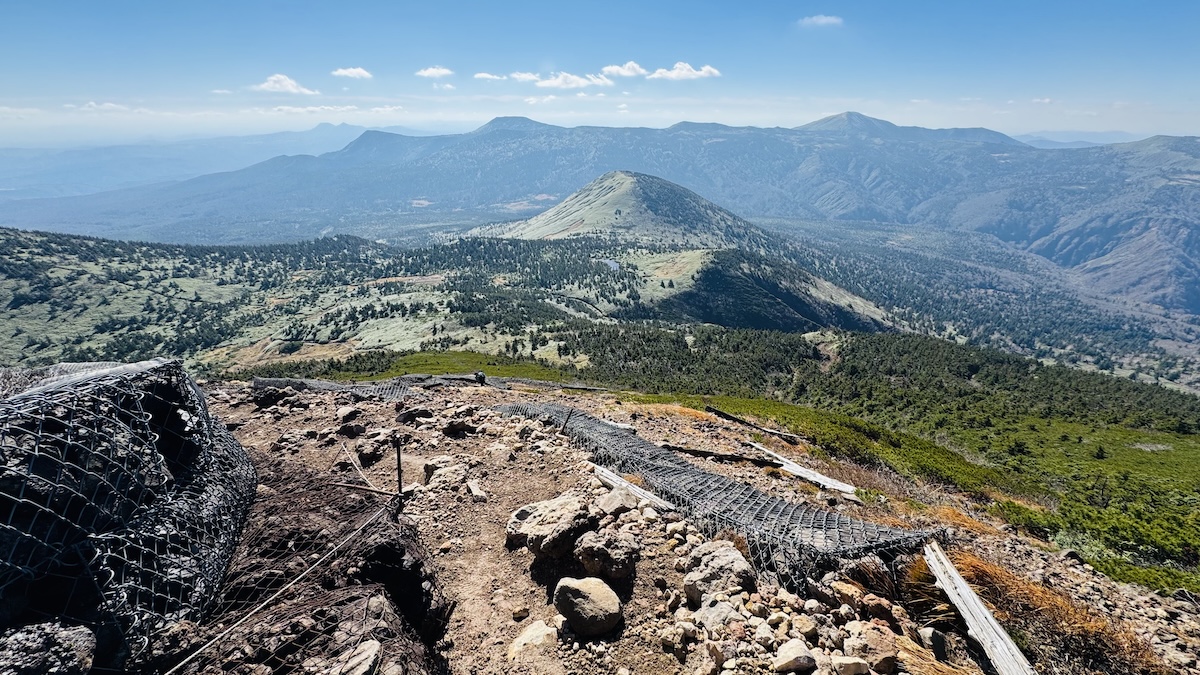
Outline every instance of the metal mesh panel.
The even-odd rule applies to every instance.
[[[1,378],[11,395],[0,402],[0,628],[55,619],[89,626],[98,636],[97,669],[131,669],[146,660],[153,639],[179,622],[199,620],[210,608],[232,555],[255,492],[256,476],[248,456],[227,430],[209,415],[202,396],[179,362],[160,359],[136,364],[71,364],[22,374],[8,370]]]
[[[799,591],[805,577],[815,569],[837,565],[838,561],[871,555],[918,551],[932,533],[882,526],[805,504],[786,501],[721,475],[704,471],[671,452],[640,438],[631,430],[621,428],[571,408],[550,404],[517,404],[499,406],[500,412],[551,421],[575,441],[592,452],[596,462],[620,473],[637,475],[653,493],[674,505],[710,537],[729,529],[743,536],[759,570],[775,576],[780,583]]]
[[[264,389],[271,388],[278,389],[291,388],[296,391],[345,391],[352,392],[365,396],[373,396],[388,401],[401,401],[408,393],[408,386],[398,381],[383,381],[375,383],[343,383],[325,380],[293,378],[263,378],[255,377],[252,382],[252,386],[256,389]]]

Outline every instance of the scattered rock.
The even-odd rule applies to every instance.
[[[469,494],[473,502],[487,502],[487,495],[481,487],[477,480],[467,480],[466,484]]]
[[[884,674],[893,673],[897,664],[897,651],[895,635],[888,630],[874,623],[859,621],[851,621],[845,625],[848,636],[843,642],[844,655],[863,658],[873,671]]]
[[[919,634],[922,646],[932,652],[938,661],[946,661],[948,658],[947,643],[945,634],[931,627],[924,627],[919,630]]]
[[[791,639],[780,647],[771,665],[774,671],[778,673],[808,673],[816,668],[816,660],[803,639]]]
[[[566,619],[572,630],[577,634],[584,637],[601,636],[616,627],[621,618],[621,603],[616,593],[601,580],[594,577],[579,579],[564,577],[556,586],[553,596],[553,605]]]
[[[867,675],[870,669],[869,664],[863,659],[857,657],[833,655],[830,660],[833,671],[839,675]]]
[[[336,412],[336,416],[339,421],[344,424],[352,421],[357,418],[362,414],[362,410],[353,406],[341,406]]]
[[[58,675],[85,675],[91,671],[96,647],[96,637],[88,628],[81,626],[65,627],[55,623],[43,623],[14,628],[0,633],[0,671],[17,675],[41,675],[46,672]]]
[[[450,437],[459,438],[477,433],[478,430],[476,426],[465,420],[459,419],[455,419],[446,423],[442,429],[443,434]]]
[[[616,488],[596,500],[596,504],[599,509],[608,515],[618,516],[626,512],[632,511],[636,509],[638,504],[638,500],[634,495],[624,488]]]
[[[725,540],[718,540],[702,544],[690,553],[686,567],[689,571],[684,578],[684,588],[686,596],[693,606],[699,605],[704,595],[717,592],[725,592],[731,589],[744,590],[753,590],[756,584],[753,569],[742,554],[734,547],[733,543]]]
[[[703,599],[700,608],[695,611],[693,617],[696,622],[710,629],[716,629],[724,626],[736,619],[740,619],[741,615],[735,607],[728,602],[718,600],[710,596]]]
[[[589,574],[614,579],[626,578],[633,573],[641,548],[636,538],[629,534],[608,529],[601,532],[586,532],[575,543],[574,554]]]
[[[594,529],[598,520],[588,512],[584,499],[572,496],[563,496],[557,498],[525,505],[518,509],[511,515],[506,527],[506,541],[510,547],[527,546],[536,558],[554,558],[561,557],[572,551],[577,538],[586,531]]]
[[[508,658],[515,661],[524,650],[531,647],[538,648],[555,645],[558,638],[558,630],[544,621],[539,620],[526,627],[510,645],[508,651]]]
[[[848,605],[854,610],[860,607],[864,596],[864,592],[861,588],[854,584],[842,581],[833,581],[829,585],[838,603]]]
[[[420,420],[433,418],[434,414],[430,410],[421,408],[414,408],[401,411],[396,417],[396,421],[403,424],[413,424]]]

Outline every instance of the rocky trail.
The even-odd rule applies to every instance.
[[[736,458],[747,457],[747,428],[707,414],[674,406],[632,404],[605,392],[581,394],[533,385],[504,389],[458,383],[412,389],[400,404],[352,392],[257,390],[235,383],[209,385],[212,410],[250,450],[307,471],[351,499],[403,489],[403,515],[413,523],[429,559],[425,563],[452,610],[441,634],[429,645],[437,657],[420,667],[452,673],[891,673],[991,672],[984,658],[922,570],[920,556],[906,556],[888,566],[871,556],[809,581],[796,595],[755,573],[735,532],[710,540],[682,517],[600,483],[586,454],[551,424],[495,412],[495,407],[512,402],[555,402],[634,428],[640,436],[656,443],[717,453],[717,459],[685,455],[689,461],[791,501],[804,501],[870,521],[913,529],[944,529],[958,557],[1002,567],[1020,583],[1061,599],[1070,612],[1058,619],[1084,623],[1087,630],[1047,623],[1042,608],[996,603],[996,615],[1016,632],[1039,673],[1166,672],[1200,673],[1200,610],[1187,599],[1162,596],[1109,580],[1072,555],[990,524],[966,499],[866,468],[826,462],[793,447],[771,443],[773,450],[824,473],[889,496],[868,504],[820,490],[785,473]],[[407,672],[405,664],[362,663],[358,674]],[[333,661],[313,662],[311,671],[351,673]],[[904,508],[906,495],[919,494],[933,509]]]

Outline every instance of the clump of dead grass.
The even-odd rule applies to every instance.
[[[726,540],[731,541],[736,549],[747,559],[751,559],[748,543],[744,536],[731,529],[723,529],[712,538],[715,540]]]
[[[998,565],[960,549],[950,555],[959,572],[994,609],[998,618],[1010,633],[1017,633],[1026,652],[1041,664],[1053,664],[1057,672],[1089,673],[1098,671],[1115,675],[1167,675],[1174,672],[1160,661],[1147,644],[1126,627],[1116,624],[1094,611],[1073,601],[1062,593],[1024,579]]]
[[[926,513],[929,517],[946,525],[980,534],[997,536],[1002,533],[996,528],[980,521],[954,507],[943,505],[930,508]]]

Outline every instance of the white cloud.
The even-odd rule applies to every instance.
[[[122,112],[131,110],[128,106],[109,102],[101,103],[97,103],[94,101],[91,101],[78,107],[78,109],[88,111],[113,112]]]
[[[685,62],[677,62],[671,70],[660,68],[646,77],[648,79],[688,80],[712,77],[719,77],[720,73],[717,69],[709,65],[704,65],[698,70],[694,68],[689,64]]]
[[[1053,100],[1049,98],[1035,98],[1031,100],[1032,103],[1041,104],[1052,104]]]
[[[624,110],[628,109],[628,104],[624,103],[622,103],[617,106],[618,109]]]
[[[550,78],[538,80],[535,86],[545,88],[572,89],[581,88],[595,85],[600,86],[613,86],[613,81],[603,75],[591,75],[579,76],[564,72],[560,72]]]
[[[252,110],[262,113],[295,114],[334,113],[352,112],[358,110],[357,106],[350,105],[348,106],[278,106],[268,109],[257,108]]]
[[[386,106],[379,106],[368,109],[368,113],[382,114],[400,112],[405,110],[404,106],[396,105],[388,105]]]
[[[839,16],[823,15],[814,15],[799,19],[798,24],[803,27],[819,27],[842,26],[844,22],[843,18]]]
[[[557,97],[554,95],[548,95],[543,97],[529,97],[523,100],[530,105],[535,105],[541,103],[546,103],[555,100]]]
[[[215,89],[209,92],[213,94],[226,95],[234,93],[227,89]]]
[[[416,71],[415,75],[428,78],[440,78],[455,74],[452,70],[444,67],[435,65]]]
[[[513,80],[524,82],[536,82],[541,79],[539,74],[528,72],[514,72],[509,75]]]
[[[291,78],[283,74],[273,74],[260,84],[251,86],[250,89],[257,91],[296,94],[313,95],[320,93],[315,90],[307,89]]]
[[[507,79],[507,76],[493,74],[485,72],[480,72],[474,74],[473,78],[481,80],[503,80]]]
[[[434,83],[432,88],[439,90],[455,90],[455,86],[451,84],[447,83]]]
[[[356,79],[369,79],[374,78],[372,74],[366,70],[360,67],[354,67],[350,68],[339,68],[331,72],[331,75],[339,77],[344,77]]]
[[[622,77],[630,77],[647,75],[648,71],[638,64],[631,60],[622,65],[613,65],[605,66],[601,71],[603,75]]]

